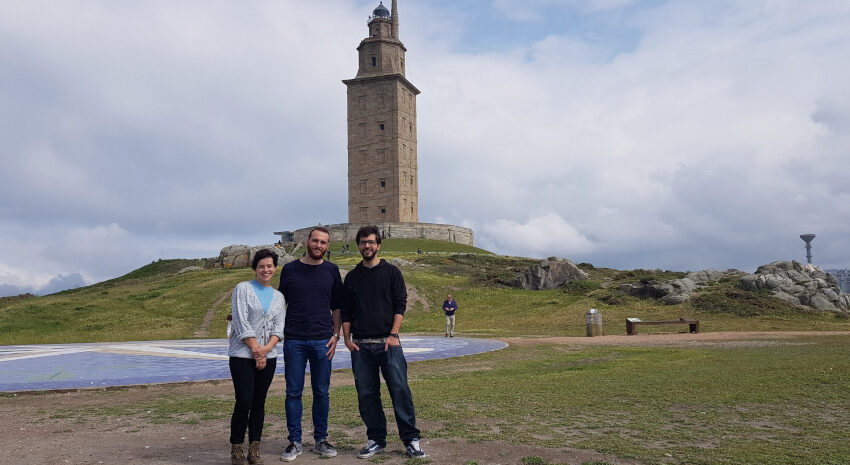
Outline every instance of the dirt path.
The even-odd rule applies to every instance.
[[[689,333],[664,333],[628,335],[616,335],[592,337],[550,337],[528,338],[523,337],[505,338],[499,339],[509,344],[520,345],[549,344],[582,345],[621,345],[644,346],[670,346],[719,344],[732,345],[752,345],[752,341],[758,341],[794,338],[808,336],[844,335],[850,337],[850,331],[793,331],[771,332],[757,332],[714,332],[693,334]]]
[[[228,400],[232,398],[232,384],[229,380],[59,392],[32,393],[0,396],[0,463],[12,465],[21,464],[229,464],[227,437],[229,427],[227,419],[187,419],[186,423],[171,421],[162,423],[144,411],[121,410],[164,398],[204,396]],[[480,465],[518,465],[523,457],[539,456],[553,463],[579,464],[585,461],[606,461],[613,464],[639,465],[639,462],[620,459],[589,450],[538,447],[494,442],[470,443],[460,440],[426,438],[423,444],[433,464],[461,464],[472,459]],[[798,337],[833,335],[850,336],[850,331],[826,331],[822,332],[742,332],[686,334],[649,334],[630,336],[520,338],[503,338],[507,343],[518,345],[536,344],[684,346],[698,344],[716,344],[731,345],[784,343]],[[286,445],[282,412],[267,412],[263,448],[266,464],[281,463],[277,457]],[[340,448],[340,457],[326,460],[306,451],[294,463],[334,465],[353,464],[362,465],[372,463],[354,458],[355,445]],[[345,437],[341,444],[361,444],[365,434],[364,426],[330,425],[336,438]],[[376,463],[400,465],[406,462],[400,442],[391,433],[387,459]],[[350,373],[336,372],[332,378],[333,387],[350,386],[354,383]],[[280,398],[285,395],[283,376],[277,376],[268,396]],[[425,430],[442,428],[440,424],[421,419],[419,423]],[[99,409],[106,409],[110,414],[97,415]],[[304,431],[309,436],[309,425]]]
[[[123,388],[23,394],[12,397],[0,397],[0,450],[4,451],[1,463],[5,465],[31,464],[229,464],[227,437],[229,429],[228,421],[219,419],[188,423],[159,423],[144,413],[114,414],[123,407],[153,402],[163,397],[200,396],[228,399],[232,398],[232,386],[228,380]],[[585,461],[606,461],[626,465],[640,463],[620,460],[591,450],[539,447],[488,442],[469,443],[465,441],[441,439],[425,439],[423,445],[433,464],[460,464],[473,459],[480,465],[518,465],[523,457],[540,456],[554,463],[581,463]],[[281,463],[278,457],[286,445],[282,412],[267,412],[262,451],[267,464]],[[294,463],[316,464],[361,465],[373,463],[355,458],[356,446],[339,446],[340,456],[329,461],[306,450]],[[402,465],[408,460],[398,439],[395,427],[391,424],[386,459],[375,463]],[[330,428],[337,438],[343,433],[349,444],[365,443],[365,427],[332,424]],[[333,387],[354,385],[350,373],[333,373]],[[282,376],[277,376],[268,397],[283,397],[285,382]],[[425,431],[443,426],[420,419],[419,424]],[[75,412],[82,407],[92,414],[65,413],[70,405]],[[97,416],[96,411],[107,408],[113,415]],[[310,426],[305,426],[305,435],[309,436]]]
[[[407,284],[408,304],[408,308],[412,308],[412,305],[417,302],[422,304],[423,308],[426,312],[430,310],[430,305],[428,301],[418,293],[417,289],[413,286]]]
[[[200,338],[204,338],[208,337],[209,329],[210,325],[211,325],[216,313],[216,309],[227,299],[229,299],[233,291],[231,290],[222,295],[208,310],[201,325],[193,334],[194,337]]]

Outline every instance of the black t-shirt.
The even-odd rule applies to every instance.
[[[318,265],[303,264],[299,259],[284,265],[281,274],[279,289],[284,296],[287,304],[284,332],[284,339],[311,340],[329,339],[333,334],[333,323],[331,311],[342,307],[344,303],[344,292],[338,266],[332,262],[326,261]]]

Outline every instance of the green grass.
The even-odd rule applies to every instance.
[[[646,464],[838,464],[850,462],[850,403],[850,341],[845,337],[827,336],[728,343],[708,343],[678,347],[636,347],[551,345],[513,346],[499,351],[453,359],[416,362],[410,366],[409,377],[419,418],[428,420],[424,437],[530,445],[557,450],[562,447],[589,450]],[[69,405],[66,410],[45,412],[45,416],[101,418],[105,416],[132,417],[156,423],[226,422],[233,403],[230,395],[215,397],[173,395],[133,405],[94,409]],[[353,386],[331,388],[330,426],[362,427],[357,411],[357,395]],[[266,411],[281,412],[283,397],[270,395]],[[383,391],[384,403],[391,413],[388,393]],[[559,462],[532,462],[540,457],[526,457],[530,462],[554,465]],[[310,403],[309,390],[305,391],[305,402]]]
[[[733,311],[718,312],[712,307],[696,307],[689,304],[665,305],[653,299],[641,299],[620,294],[619,301],[613,304],[606,303],[606,296],[615,291],[599,289],[584,293],[578,285],[566,288],[540,291],[527,291],[496,285],[477,285],[478,278],[468,273],[450,274],[429,267],[403,269],[406,281],[428,302],[428,310],[421,302],[411,301],[404,322],[403,331],[442,334],[445,322],[441,307],[447,293],[452,293],[459,305],[457,316],[458,331],[463,335],[475,335],[493,337],[520,336],[582,336],[586,335],[585,314],[591,308],[597,308],[603,316],[603,333],[608,334],[625,334],[625,318],[638,317],[645,320],[668,320],[686,316],[700,319],[700,331],[843,330],[850,330],[850,320],[834,313],[798,311],[769,313],[753,317],[744,317]],[[653,327],[652,332],[683,331],[678,327]],[[783,308],[786,304],[767,296],[758,296],[756,302],[762,302],[765,298]],[[741,298],[736,304],[741,308],[748,308],[749,301]],[[593,281],[588,281],[587,288],[594,287]]]
[[[618,283],[643,279],[670,278],[678,276],[675,272],[638,270],[630,272],[580,265],[590,276],[589,280],[572,283],[560,289],[541,291],[523,291],[506,285],[516,274],[538,260],[474,253],[449,254],[435,253],[414,254],[416,247],[441,252],[460,249],[468,251],[470,247],[440,241],[386,240],[387,249],[408,252],[381,251],[384,258],[400,257],[416,265],[401,268],[408,283],[422,300],[411,299],[403,328],[405,332],[441,334],[444,328],[444,319],[440,307],[447,293],[453,293],[460,306],[457,318],[458,330],[462,335],[499,336],[585,335],[585,312],[595,307],[602,313],[604,334],[624,334],[626,317],[637,317],[645,320],[677,318],[683,316],[700,318],[702,331],[761,330],[850,330],[850,319],[841,314],[802,311],[766,295],[741,291],[729,283],[716,284],[687,304],[667,306],[654,300],[631,297],[616,290]],[[176,274],[183,267],[202,264],[201,260],[160,260],[113,280],[48,296],[0,300],[0,344],[83,342],[192,338],[208,311],[240,281],[253,278],[251,269],[215,270]],[[213,338],[224,334],[225,316],[229,311],[229,299],[218,305],[208,334]],[[351,270],[359,260],[359,255],[354,251],[349,255],[331,257],[343,270]],[[682,329],[655,327],[653,331]]]
[[[149,268],[139,270],[119,278],[94,285],[46,296],[20,300],[0,305],[0,344],[16,344],[171,339],[190,338],[201,325],[208,310],[240,281],[250,279],[252,274],[250,269],[232,270],[211,270],[178,275]],[[216,307],[216,315],[210,328],[210,335],[224,335],[225,316],[230,310],[230,301],[226,300]]]
[[[550,344],[515,346],[486,354],[411,364],[409,375],[419,418],[427,419],[426,437],[589,450],[646,464],[831,464],[850,463],[850,342],[846,337],[825,336],[770,340],[691,343],[680,347],[575,346]],[[402,331],[442,335],[444,320],[440,305],[449,292],[459,301],[458,329],[462,336],[584,336],[586,310],[596,307],[602,314],[605,334],[624,334],[626,316],[651,320],[691,316],[701,319],[701,331],[850,330],[850,319],[830,313],[800,311],[766,295],[741,291],[728,282],[716,284],[687,304],[670,306],[618,293],[616,283],[645,279],[665,279],[678,276],[675,272],[637,270],[626,272],[583,265],[591,279],[549,291],[524,291],[505,286],[507,279],[536,260],[472,254],[411,254],[413,243],[397,244],[399,252],[383,250],[383,257],[401,257],[415,264],[402,269],[407,282],[422,300],[411,300]],[[222,335],[230,300],[214,305],[239,282],[253,277],[250,269],[202,271],[177,275],[178,270],[198,262],[162,260],[110,281],[49,296],[0,300],[0,344],[14,344],[190,338],[211,307],[216,311],[210,335]],[[73,405],[43,413],[44,419],[122,417],[147,423],[226,423],[232,408],[232,395],[212,396],[165,395],[154,400],[96,408]],[[354,386],[337,386],[331,392],[331,440],[352,451],[358,446],[332,425],[361,428]],[[344,269],[351,269],[359,259],[354,250],[351,256],[332,257]],[[269,396],[267,411],[283,412],[283,397]],[[537,456],[528,456],[522,462],[558,465]]]
[[[802,314],[817,315],[818,311],[801,309],[779,299],[774,298],[767,292],[751,292],[740,289],[731,284],[732,283],[713,285],[689,301],[689,307],[709,314],[718,313],[723,313],[745,317],[763,316],[792,317]]]

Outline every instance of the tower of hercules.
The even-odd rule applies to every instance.
[[[418,222],[416,96],[421,92],[405,78],[405,47],[399,39],[399,24],[397,0],[392,0],[392,12],[380,4],[368,19],[368,37],[362,40],[358,47],[358,70],[355,78],[343,81],[347,88],[348,153],[348,214],[350,223]]]

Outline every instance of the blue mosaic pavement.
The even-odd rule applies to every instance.
[[[0,391],[28,391],[194,381],[230,378],[227,353],[227,339],[203,339],[202,340],[152,341],[82,344],[46,344],[15,346],[0,346]],[[506,346],[504,342],[484,339],[413,336],[402,336],[402,344],[408,361],[445,358],[480,353],[500,349]],[[333,362],[333,369],[350,368],[350,353],[340,341]],[[282,374],[285,368],[281,363],[275,373]],[[282,354],[282,345],[277,348]]]

